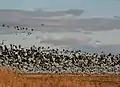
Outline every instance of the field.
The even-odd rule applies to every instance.
[[[19,74],[16,72],[9,69],[8,69],[2,68],[4,69],[0,69],[0,87],[120,87],[120,75],[107,74],[103,75],[83,75],[79,74],[74,75],[68,74],[60,75],[54,74],[56,75],[48,74],[50,75],[46,74],[34,74],[36,75],[30,74]]]

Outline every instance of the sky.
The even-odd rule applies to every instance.
[[[85,11],[82,16],[108,16],[115,15],[119,16],[120,14],[120,9],[119,11],[120,5],[120,1],[118,0],[0,0],[0,9],[18,9],[29,10],[37,8],[47,9],[48,11],[48,9],[52,10],[56,10],[71,9],[84,9]]]
[[[107,43],[107,46],[103,47],[109,51],[115,51],[120,52],[120,38],[119,40],[120,34],[119,36],[120,31],[115,31],[109,32],[105,31],[96,33],[97,32],[93,32],[93,34],[84,35],[84,31],[82,32],[83,34],[80,34],[78,31],[78,35],[75,31],[75,33],[69,33],[69,30],[70,31],[77,30],[77,28],[76,26],[81,24],[81,26],[91,27],[91,29],[94,27],[98,26],[99,27],[106,27],[111,24],[110,28],[112,26],[112,22],[115,27],[119,25],[119,21],[117,19],[117,22],[113,20],[110,21],[106,19],[105,21],[101,21],[100,19],[100,23],[98,20],[94,21],[93,19],[93,22],[91,21],[86,22],[86,21],[81,22],[82,18],[81,20],[77,19],[75,19],[75,21],[72,21],[66,20],[64,17],[59,19],[61,21],[56,21],[52,19],[44,19],[39,21],[41,22],[35,21],[28,21],[30,20],[24,21],[26,20],[21,21],[22,25],[23,23],[27,24],[27,23],[31,25],[32,22],[32,24],[43,23],[43,21],[45,25],[44,28],[37,28],[41,31],[39,32],[43,31],[49,32],[49,33],[44,35],[38,33],[38,38],[41,37],[42,37],[41,42],[46,43],[53,43],[56,45],[68,45],[69,43],[69,47],[79,46],[76,48],[80,47],[80,48],[85,45],[85,49],[88,48],[88,49],[92,49],[93,48],[89,48],[89,42],[91,47],[91,44],[96,46],[96,41],[97,39],[98,43],[97,44],[102,44],[106,45]],[[0,9],[12,9],[31,10],[41,8],[41,9],[50,10],[58,10],[77,9],[83,9],[84,11],[84,13],[79,17],[83,16],[82,17],[100,16],[104,16],[106,17],[111,16],[109,17],[116,16],[120,16],[120,9],[119,11],[120,5],[120,0],[0,0]],[[0,36],[1,41],[3,38],[5,39],[10,43],[18,43],[18,45],[21,41],[21,44],[33,43],[34,44],[38,43],[39,45],[39,40],[33,41],[36,36],[34,36],[34,35],[30,37],[23,42],[22,43],[23,39],[21,36],[15,37],[6,36],[2,35],[4,36]],[[13,19],[17,20],[14,15],[12,19],[9,14],[9,17],[5,18],[11,21],[11,18],[13,21]],[[60,31],[67,31],[68,33],[68,35],[66,32],[62,34]],[[10,31],[4,29],[5,33],[8,33],[5,31]],[[51,33],[50,32],[50,31],[55,31],[56,32]],[[53,26],[56,24],[57,26],[57,28]],[[0,15],[1,19],[3,18],[2,15]],[[68,26],[72,23],[74,25]],[[59,27],[57,24],[60,24],[60,29]],[[1,32],[3,33],[3,31],[1,28]],[[108,44],[113,44],[113,46],[112,46]],[[66,26],[64,27],[62,29],[62,26]],[[48,28],[46,25],[49,25]],[[26,42],[26,40],[28,40],[27,43]],[[87,48],[86,46],[87,44],[88,46]],[[14,31],[9,30],[12,32]],[[17,18],[19,16],[18,14]],[[75,22],[76,20],[78,22]],[[49,28],[51,30],[49,31]],[[99,40],[101,42],[99,43]],[[112,34],[113,36],[110,35]],[[21,40],[18,39],[20,38]],[[18,40],[20,41],[15,41]],[[30,41],[31,41],[33,42],[29,42]],[[74,18],[72,19],[74,20]],[[31,20],[33,20],[32,18]],[[20,23],[19,21],[18,23]],[[92,26],[93,24],[94,26]],[[41,36],[39,36],[40,34]],[[15,23],[16,25],[16,22]],[[91,26],[90,25],[91,23]],[[46,39],[47,38],[49,39]],[[119,45],[116,45],[117,44]]]

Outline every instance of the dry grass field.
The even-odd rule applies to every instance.
[[[40,75],[38,74],[35,75],[31,74],[19,74],[16,72],[9,69],[3,68],[1,69],[0,70],[0,87],[120,87],[120,75],[115,75],[111,74],[110,76],[110,74],[106,75],[78,75],[80,74],[76,75],[72,75],[68,74],[60,75],[41,74]]]

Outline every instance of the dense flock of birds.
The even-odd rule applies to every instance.
[[[41,47],[43,46],[37,47],[34,44],[33,46],[29,48],[25,48],[20,45],[16,46],[17,45],[9,44],[11,45],[7,47],[6,45],[0,45],[0,64],[1,68],[3,66],[12,67],[10,68],[15,69],[23,73],[59,73],[57,74],[66,73],[71,73],[78,74],[76,73],[87,74],[97,74],[112,73],[116,73],[116,74],[120,73],[120,54],[116,55],[110,54],[112,53],[106,54],[103,52],[100,53],[102,54],[82,52],[81,50],[76,51],[63,49],[62,50],[55,48],[55,49],[48,47]]]
[[[29,48],[25,48],[20,45],[16,46],[17,45],[10,44],[10,46],[5,45],[3,40],[0,44],[0,65],[1,67],[6,66],[19,71],[23,73],[60,73],[58,74],[65,73],[70,73],[93,74],[97,74],[112,73],[116,73],[116,74],[120,73],[120,54],[116,55],[110,54],[112,53],[106,54],[103,52],[100,53],[102,54],[95,53],[91,53],[83,52],[80,50],[76,51],[64,49],[55,49],[48,47],[41,47],[43,46],[37,47],[34,44],[33,46]],[[30,28],[27,28],[19,26],[14,26],[14,29],[18,31],[21,30],[27,30]],[[2,24],[0,27],[5,27],[10,28],[10,26],[8,25]],[[29,29],[32,31],[34,31],[34,29]],[[41,24],[41,26],[44,26],[44,24]],[[28,34],[30,35],[31,33],[29,32]]]

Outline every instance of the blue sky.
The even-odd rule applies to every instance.
[[[120,15],[120,1],[118,0],[0,0],[0,9],[23,9],[27,10],[37,8],[49,9],[56,10],[68,9],[72,8],[83,9],[85,10],[85,13],[82,15],[91,16],[101,16],[99,15],[104,16],[119,15]]]

